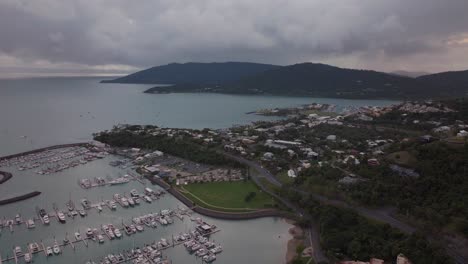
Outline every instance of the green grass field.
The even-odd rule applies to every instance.
[[[248,180],[247,182],[241,181],[235,182],[218,182],[206,183],[190,184],[181,188],[183,193],[186,190],[185,195],[196,203],[204,207],[227,211],[233,211],[257,209],[271,208],[274,203],[273,199],[267,194],[258,189],[256,185]],[[251,192],[255,192],[256,194],[254,198],[247,202],[245,201],[245,197]]]

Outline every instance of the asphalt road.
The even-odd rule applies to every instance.
[[[322,249],[320,245],[320,238],[318,229],[312,218],[306,211],[292,203],[288,200],[280,196],[266,188],[260,180],[260,176],[255,173],[251,174],[251,179],[265,192],[276,198],[299,215],[303,216],[304,218],[309,219],[312,224],[308,227],[309,239],[310,246],[313,248],[313,258],[315,263],[323,262],[328,263],[329,261]],[[229,153],[222,153],[228,157],[234,159],[246,165],[255,170],[263,177],[267,178],[268,181],[279,187],[282,185],[270,172],[254,162],[241,157],[236,156]]]
[[[324,204],[330,205],[353,210],[365,217],[385,223],[407,234],[410,234],[416,231],[416,228],[409,225],[391,216],[392,210],[383,208],[381,209],[372,209],[359,206],[354,206],[339,200],[330,199],[324,196],[307,192],[294,188],[295,191],[304,195],[311,195],[317,200]],[[281,188],[282,184],[272,173],[255,162],[229,153],[222,153],[225,155],[254,169],[271,183]],[[313,243],[314,253],[314,258],[317,264],[320,261],[326,261],[326,258],[321,249],[319,242],[319,235],[317,227],[311,227],[310,231],[311,235],[311,243]],[[458,264],[464,264],[468,263],[468,259],[457,252],[455,249],[445,246],[447,254]],[[259,181],[257,176],[251,178],[263,189],[264,188],[260,180]],[[439,239],[428,236],[428,239],[432,241],[437,241]],[[284,199],[275,194],[274,196],[283,202]],[[303,209],[295,210],[295,211],[304,214]]]

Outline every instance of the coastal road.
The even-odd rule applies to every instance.
[[[317,200],[324,204],[353,210],[363,216],[370,219],[376,220],[380,222],[386,223],[395,228],[407,234],[415,233],[416,228],[409,225],[395,218],[391,215],[392,209],[373,209],[352,205],[339,200],[330,199],[321,195],[300,190],[296,188],[292,189],[304,195],[310,195]],[[254,169],[272,184],[278,187],[282,187],[283,184],[272,174],[262,166],[255,162],[229,153],[224,153],[222,154]],[[448,255],[458,264],[463,264],[468,263],[468,259],[454,249],[450,248],[446,244],[445,248]],[[439,239],[428,236],[428,240],[435,242],[440,242]],[[261,182],[257,179],[256,182],[261,186],[263,186]],[[314,254],[316,247],[319,244],[314,244]],[[254,179],[258,177],[255,176],[251,178]],[[318,234],[314,236],[319,236],[316,229],[315,230]]]
[[[295,188],[292,189],[304,195],[311,195],[315,199],[325,204],[355,210],[360,214],[368,218],[374,219],[379,221],[387,223],[393,227],[397,228],[406,233],[413,233],[416,229],[403,222],[402,222],[397,219],[393,218],[390,214],[391,210],[387,209],[370,209],[363,207],[358,206],[354,206],[339,200],[330,199],[324,196],[313,193],[308,192]],[[253,168],[257,171],[271,183],[278,187],[282,187],[282,183],[272,174],[266,169],[255,162],[241,157],[226,153],[225,155]]]
[[[262,190],[283,203],[297,214],[309,220],[313,224],[310,224],[308,228],[310,246],[313,248],[313,258],[315,263],[319,263],[323,262],[328,263],[329,261],[322,249],[320,245],[320,239],[319,232],[317,227],[318,225],[314,222],[312,217],[303,209],[297,206],[285,198],[280,196],[266,188],[260,180],[260,177],[256,173],[252,173],[251,178]],[[267,178],[268,181],[281,188],[281,183],[267,170],[262,167],[256,163],[252,161],[233,155],[229,153],[221,153],[224,155],[235,160],[244,164],[255,170],[263,177]]]

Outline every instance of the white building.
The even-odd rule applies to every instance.
[[[292,178],[296,178],[297,177],[295,171],[291,169],[289,171],[288,169],[287,175],[288,173],[288,177]]]

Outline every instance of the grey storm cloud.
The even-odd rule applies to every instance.
[[[363,61],[362,65],[373,67],[377,58],[400,63],[413,57],[415,65],[422,56],[435,59],[448,53],[461,60],[467,61],[468,57],[460,57],[468,48],[468,0],[254,0],[141,0],[137,1],[119,0],[1,0],[0,5],[0,55],[21,64],[39,61],[49,64],[62,64],[95,66],[110,65],[125,65],[138,68],[173,62],[198,61],[255,61],[282,64],[318,60],[345,61],[350,58]],[[7,67],[9,63],[0,61],[0,66]]]

